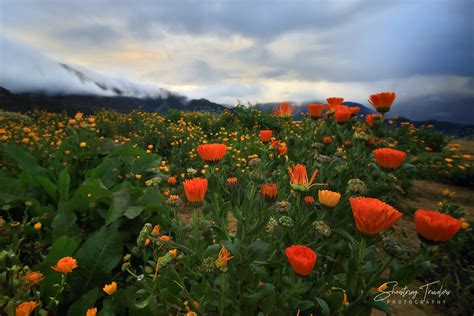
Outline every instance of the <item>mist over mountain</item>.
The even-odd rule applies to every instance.
[[[11,40],[3,35],[0,36],[1,47],[0,52],[0,85],[14,93],[38,93],[56,95],[86,95],[109,96],[122,96],[142,98],[149,97],[166,97],[169,92],[165,89],[152,85],[140,83],[127,79],[104,74],[79,66],[55,60],[39,51],[18,41]]]

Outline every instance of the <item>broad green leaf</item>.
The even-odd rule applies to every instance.
[[[100,293],[98,288],[93,288],[74,302],[68,310],[66,316],[85,315],[88,309],[93,308],[98,298]]]
[[[123,246],[121,238],[116,228],[111,227],[107,228],[103,227],[100,231],[88,238],[77,252],[75,256],[79,263],[79,267],[77,273],[73,275],[76,281],[70,284],[75,284],[78,288],[79,292],[83,293],[92,287],[101,287],[107,282],[111,282],[111,277],[110,273],[115,266],[120,262],[122,256]]]
[[[52,221],[51,226],[53,229],[53,236],[57,238],[63,235],[66,235],[72,237],[79,238],[79,228],[76,223],[77,217],[71,209],[67,203],[61,202],[58,205],[57,213]]]
[[[90,209],[91,203],[95,203],[104,202],[110,203],[112,198],[112,194],[102,183],[98,178],[93,180],[86,180],[74,193],[70,201],[70,205],[72,210],[82,212],[88,211]]]
[[[66,168],[60,172],[58,177],[57,188],[59,193],[59,197],[62,201],[66,201],[69,200],[69,195],[70,179],[69,170],[70,169]]]
[[[37,161],[35,157],[26,151],[12,144],[7,143],[3,147],[4,150],[10,158],[14,160],[21,169],[29,172],[34,175],[38,175],[47,176],[47,170],[40,166]]]
[[[106,225],[109,225],[122,216],[127,209],[129,204],[130,198],[130,189],[127,187],[125,187],[117,191],[112,194],[113,198],[112,204],[110,207],[106,216]]]
[[[324,299],[316,297],[317,298],[315,298],[317,302],[321,308],[323,315],[330,315],[330,310],[328,305]]]
[[[129,206],[125,212],[124,214],[127,218],[132,219],[136,218],[137,217],[142,213],[145,208],[144,206]]]

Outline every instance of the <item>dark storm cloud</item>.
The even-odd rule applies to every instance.
[[[265,0],[261,1],[239,0],[161,0],[157,1],[103,0],[62,1],[0,0],[0,30],[66,62],[72,56],[90,67],[97,68],[108,62],[107,69],[129,68],[142,79],[169,84],[174,87],[197,86],[197,91],[218,98],[229,98],[233,92],[239,97],[244,93],[263,93],[276,82],[291,83],[292,89],[303,89],[286,95],[298,97],[311,93],[311,82],[329,82],[355,92],[360,86],[379,82],[384,87],[405,87],[418,81],[441,90],[440,78],[451,80],[446,86],[458,91],[466,91],[466,78],[472,78],[474,70],[474,34],[472,20],[474,1],[470,0],[315,0]],[[422,93],[409,88],[406,96]],[[250,84],[259,88],[250,90]]]

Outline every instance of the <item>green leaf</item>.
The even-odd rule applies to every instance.
[[[130,196],[130,189],[127,187],[124,188],[117,191],[112,194],[113,198],[112,204],[110,207],[105,219],[106,221],[106,225],[109,225],[122,216],[127,209],[129,204]]]
[[[40,166],[37,161],[35,157],[26,151],[12,144],[8,143],[3,146],[4,151],[10,158],[14,160],[21,169],[29,172],[34,175],[38,175],[47,176],[47,170]]]
[[[83,212],[88,211],[92,202],[97,203],[105,201],[109,204],[112,198],[112,194],[102,183],[99,179],[87,180],[75,191],[73,196],[70,201],[71,210]]]
[[[317,298],[315,298],[317,302],[321,308],[323,315],[330,315],[330,310],[328,305],[324,299],[316,297]]]
[[[344,237],[353,243],[357,243],[355,239],[349,233],[343,229],[339,228],[335,229],[334,228],[333,232]]]
[[[75,301],[68,310],[66,316],[85,315],[88,309],[93,308],[98,298],[100,293],[98,288],[93,288],[88,292]]]
[[[33,178],[50,197],[55,201],[57,201],[57,188],[55,184],[50,180],[46,177],[42,176],[34,176]]]
[[[70,198],[69,197],[70,177],[68,168],[64,168],[59,174],[57,184],[57,188],[59,193],[59,197],[62,201],[66,201]]]
[[[262,260],[266,259],[269,246],[270,245],[266,242],[261,240],[258,240],[254,242],[247,248],[249,258],[252,260]]]
[[[121,163],[119,158],[112,158],[108,157],[103,160],[103,162],[93,169],[89,170],[86,175],[88,179],[99,179],[103,184],[106,188],[111,188],[115,184],[117,177],[117,172],[115,171],[119,169]]]
[[[374,308],[382,311],[388,316],[392,315],[391,312],[390,308],[385,301],[378,301],[370,300],[368,305],[369,305]]]
[[[100,231],[94,234],[87,239],[75,255],[79,265],[77,273],[73,275],[76,279],[72,284],[77,285],[82,293],[94,286],[101,287],[111,279],[110,273],[115,266],[120,262],[122,255],[123,247],[122,240],[117,229],[112,227],[108,228],[103,227]]]
[[[255,305],[266,297],[270,295],[275,294],[275,288],[272,284],[268,283],[263,283],[265,284],[260,285],[255,293],[250,295],[246,296],[245,300],[247,305]]]
[[[127,218],[132,219],[136,218],[138,216],[142,213],[145,208],[144,206],[129,206],[125,212],[124,214]]]
[[[53,229],[53,236],[56,238],[63,235],[67,235],[67,236],[79,238],[80,234],[79,233],[79,228],[76,223],[77,217],[71,209],[68,203],[59,202],[56,216],[53,219],[51,225]]]

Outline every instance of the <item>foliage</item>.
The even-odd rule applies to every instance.
[[[96,306],[102,315],[115,314],[144,315],[186,314],[190,315],[288,315],[297,313],[325,315],[369,315],[373,308],[391,313],[387,304],[373,300],[379,286],[386,282],[385,270],[390,269],[390,279],[408,283],[428,270],[435,276],[456,265],[456,271],[448,282],[461,278],[463,258],[459,255],[450,257],[450,262],[433,262],[423,247],[414,250],[416,258],[409,263],[397,261],[380,249],[384,234],[369,239],[357,232],[349,203],[349,197],[364,196],[377,198],[393,204],[409,191],[411,179],[444,170],[468,175],[473,170],[467,156],[442,149],[445,140],[427,128],[418,129],[411,125],[396,126],[390,121],[371,127],[356,119],[340,124],[330,117],[316,120],[305,116],[300,122],[287,117],[277,117],[242,107],[218,114],[174,112],[165,117],[154,113],[133,112],[128,115],[106,110],[87,117],[78,112],[75,117],[36,111],[22,117],[1,111],[0,179],[1,233],[1,305],[7,314],[13,314],[17,305],[28,299],[42,303],[37,312],[55,315],[79,315]],[[305,245],[317,253],[317,260],[311,274],[305,277],[295,274],[285,256],[285,248],[295,244]],[[395,148],[409,153],[407,160],[396,170],[383,169],[375,161],[371,151],[379,147]],[[288,168],[299,163],[305,166],[310,174],[318,168],[315,183],[304,192],[291,190]],[[201,205],[186,203],[182,182],[197,177],[204,177],[209,181],[206,196]],[[228,152],[221,161],[210,163],[199,159],[196,147],[203,143],[224,143]],[[471,230],[464,230],[440,249],[443,253],[469,246],[472,240]],[[79,266],[72,273],[61,274],[51,269],[61,257],[74,256]],[[339,202],[333,209],[318,202],[318,192],[321,188],[342,194]],[[276,183],[279,192],[277,201],[270,201],[259,193],[263,183]],[[270,129],[283,150],[259,139],[261,129]],[[25,282],[25,274],[38,270],[46,278],[34,286]],[[119,285],[117,291],[110,296],[101,289],[113,281]],[[307,196],[313,197],[316,203],[308,202]],[[176,176],[178,184],[168,180]]]

